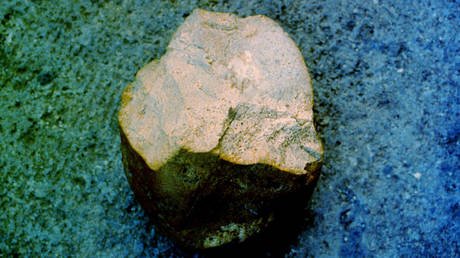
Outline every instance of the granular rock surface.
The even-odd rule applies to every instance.
[[[0,256],[13,257],[59,256],[100,257],[188,257],[152,225],[134,196],[123,171],[117,114],[122,93],[138,71],[153,59],[163,56],[173,34],[195,8],[238,14],[242,17],[262,14],[276,21],[298,45],[309,70],[314,87],[314,111],[317,129],[321,133],[325,150],[321,174],[305,219],[306,227],[298,226],[299,232],[282,249],[266,243],[261,256],[284,257],[457,257],[460,252],[460,172],[460,96],[459,91],[460,1],[340,0],[237,0],[227,1],[205,0],[162,1],[142,0],[90,1],[86,0],[60,1],[1,0],[0,8]]]
[[[124,92],[119,116],[125,167],[131,186],[143,206],[159,224],[164,231],[186,245],[201,248],[215,247],[235,240],[242,241],[265,227],[273,218],[273,208],[293,195],[306,195],[299,198],[307,199],[305,190],[312,187],[317,177],[323,153],[322,146],[313,124],[313,95],[311,83],[303,58],[295,44],[276,22],[264,16],[254,16],[241,19],[234,15],[222,13],[214,13],[197,9],[189,16],[174,35],[164,56],[148,64],[137,74],[137,78]],[[220,205],[214,201],[220,198]]]

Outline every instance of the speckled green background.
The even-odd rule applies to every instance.
[[[173,32],[194,8],[232,12],[241,15],[264,14],[278,21],[298,44],[311,72],[315,89],[315,113],[319,130],[325,141],[326,153],[323,174],[313,198],[310,212],[314,217],[285,254],[292,257],[319,256],[431,256],[454,257],[460,254],[460,226],[459,159],[460,3],[456,1],[294,1],[149,1],[137,0],[115,1],[77,0],[61,1],[1,0],[0,5],[0,256],[67,256],[90,257],[180,256],[186,254],[157,234],[134,199],[124,175],[121,161],[116,115],[123,87],[134,78],[135,72],[147,62],[162,55]]]

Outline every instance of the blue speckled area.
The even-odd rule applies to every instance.
[[[236,13],[242,16],[264,14],[278,21],[300,47],[311,73],[315,89],[315,112],[318,128],[325,142],[326,155],[321,177],[310,207],[313,218],[284,255],[291,257],[322,256],[365,257],[456,257],[460,256],[460,148],[459,144],[460,126],[460,2],[455,0],[435,1],[288,1],[147,1],[137,0],[115,1],[58,1],[2,0],[0,8],[0,256],[80,256],[149,257],[186,255],[157,233],[135,201],[124,176],[121,162],[116,114],[123,87],[134,78],[135,72],[147,62],[162,55],[173,32],[195,7]]]

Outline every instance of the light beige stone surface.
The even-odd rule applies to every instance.
[[[290,194],[316,180],[323,153],[322,145],[313,125],[313,95],[311,81],[301,54],[295,44],[276,22],[264,16],[241,18],[228,14],[195,10],[173,36],[166,53],[160,60],[153,61],[139,71],[134,82],[127,87],[123,94],[119,118],[122,139],[124,164],[132,187],[138,197],[146,208],[161,223],[167,224],[165,231],[174,231],[183,233],[169,233],[187,245],[202,248],[217,246],[236,240],[242,241],[257,231],[253,227],[262,228],[261,217],[268,218],[272,215],[238,217],[237,206],[242,204],[237,202],[231,210],[234,214],[221,221],[217,217],[207,233],[199,234],[204,239],[189,243],[191,235],[170,221],[175,218],[164,218],[169,214],[156,204],[165,199],[177,205],[177,212],[190,213],[198,199],[211,196],[222,189],[209,181],[218,180],[242,181],[225,198],[240,198],[239,194],[249,187],[258,187],[253,179],[239,178],[240,170],[231,168],[232,164],[247,168],[260,176],[260,180],[277,181],[276,177],[283,178],[278,186],[286,184]],[[270,192],[267,200],[276,199],[285,193],[261,188],[257,190]],[[196,159],[208,159],[212,160],[198,169]],[[224,167],[229,170],[230,178],[215,171]],[[182,224],[187,222],[187,215],[174,215]],[[193,177],[192,183],[184,183],[185,177]],[[267,171],[256,171],[255,167],[260,165]],[[265,178],[264,173],[271,173],[270,179]],[[151,183],[143,183],[137,178]]]

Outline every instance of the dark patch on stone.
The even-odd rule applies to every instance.
[[[263,218],[267,219],[270,214],[275,214],[274,225],[270,226],[267,232],[261,232],[272,236],[267,239],[263,236],[253,236],[254,243],[237,247],[235,241],[218,248],[213,248],[209,253],[226,254],[222,250],[236,249],[241,250],[248,250],[249,246],[253,248],[261,243],[257,244],[259,238],[279,242],[285,241],[274,238],[273,232],[290,234],[284,230],[288,228],[293,232],[299,232],[289,226],[294,220],[299,231],[299,221],[294,218],[302,219],[305,212],[301,212],[305,207],[317,181],[317,177],[310,179],[307,175],[295,176],[281,172],[270,166],[261,164],[249,165],[236,165],[220,159],[213,154],[201,153],[188,153],[183,150],[169,161],[158,171],[152,171],[141,157],[130,147],[124,134],[120,131],[122,144],[123,161],[128,180],[140,204],[150,216],[161,232],[177,241],[184,249],[195,248],[196,243],[190,243],[191,239],[205,239],[203,232],[211,232],[230,222],[248,222],[258,218]],[[188,166],[183,173],[191,173],[200,180],[187,181],[185,176],[180,178],[175,178],[179,192],[175,195],[167,196],[154,186],[159,183],[152,174],[162,173],[162,169],[179,169],[183,166]],[[201,182],[196,189],[195,182]],[[210,169],[206,167],[216,167],[216,169]],[[249,186],[241,188],[241,184]],[[268,219],[265,223],[272,224]],[[203,174],[199,172],[210,171]],[[264,170],[264,174],[259,173]]]

